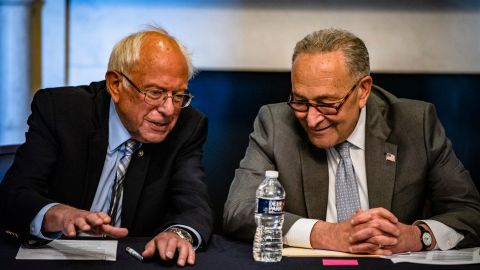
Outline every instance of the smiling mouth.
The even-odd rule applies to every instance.
[[[324,131],[333,126],[332,124],[329,125],[323,128],[317,129],[310,129],[310,132],[316,134],[316,133],[320,133]]]

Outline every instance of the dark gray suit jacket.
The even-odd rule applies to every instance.
[[[29,224],[41,208],[50,202],[59,202],[82,209],[89,210],[93,201],[102,171],[108,145],[108,122],[110,97],[104,81],[93,83],[87,86],[56,88],[37,91],[32,104],[32,113],[28,120],[29,130],[26,135],[26,142],[18,150],[12,166],[5,176],[0,188],[0,225],[3,230],[7,230],[24,238],[29,235]],[[207,135],[207,118],[201,113],[188,106],[181,113],[175,127],[163,142],[155,144],[145,144],[134,154],[128,168],[124,185],[122,216],[122,226],[128,228],[130,236],[145,236],[152,237],[169,225],[180,224],[189,226],[197,230],[205,241],[209,239],[213,226],[213,216],[209,201],[202,160],[204,143]],[[143,155],[137,153],[143,150]]]
[[[480,227],[480,197],[470,176],[456,156],[432,105],[424,102],[397,98],[375,85],[367,103],[366,132],[366,164],[369,208],[383,207],[395,214],[402,223],[410,224],[419,219],[426,218],[439,221],[462,233],[465,237],[458,246],[479,245]],[[286,212],[283,230],[285,234],[297,219],[304,217],[325,220],[327,208],[328,190],[328,172],[326,151],[313,146],[288,105],[284,103],[263,106],[256,119],[245,156],[235,174],[224,209],[224,229],[227,234],[243,239],[253,239],[255,227],[254,217],[255,193],[257,187],[263,179],[265,170],[278,170],[280,180],[286,191]],[[386,159],[386,152],[396,156],[395,163]],[[429,209],[425,212],[425,205],[429,205]]]

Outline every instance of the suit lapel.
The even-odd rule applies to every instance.
[[[366,164],[367,180],[369,203],[369,208],[383,207],[389,211],[391,208],[395,179],[397,150],[397,145],[386,142],[391,130],[385,121],[386,108],[380,104],[379,98],[371,94],[367,107],[365,159]]]
[[[140,149],[135,152],[129,165],[126,176],[124,184],[123,198],[122,207],[122,226],[130,229],[133,223],[134,218],[135,218],[134,214],[136,211],[137,207],[147,174],[148,170],[148,166],[152,155],[152,151],[148,145],[143,145]]]
[[[110,96],[105,89],[100,89],[94,99],[94,104],[92,107],[92,120],[93,129],[89,135],[88,140],[88,159],[84,182],[85,184],[84,194],[82,202],[82,209],[90,209],[95,195],[103,168],[107,150],[108,142],[108,117]]]
[[[328,200],[328,169],[326,151],[311,145],[307,139],[305,139],[302,145],[300,156],[301,157],[303,186],[304,186],[305,201],[308,217],[323,220],[325,220]]]

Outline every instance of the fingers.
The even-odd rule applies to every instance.
[[[119,227],[115,227],[111,225],[107,224],[102,224],[100,228],[101,228],[101,232],[98,234],[104,234],[109,236],[113,238],[122,238],[127,236],[128,234],[128,229]]]
[[[398,220],[395,215],[394,215],[389,211],[383,208],[375,208],[365,211],[361,210],[357,211],[355,215],[352,217],[351,222],[353,226],[366,222],[367,222],[373,218],[384,219],[388,220],[389,221],[394,224],[398,223]]]
[[[354,226],[352,229],[351,241],[354,242],[361,241],[377,235],[382,234],[398,237],[400,234],[400,230],[397,225],[390,222],[386,220],[380,219],[374,219],[369,222]]]
[[[400,240],[401,231],[399,227],[400,224],[397,218],[389,211],[383,208],[373,208],[375,209],[363,210],[359,209],[350,219],[350,223],[351,227],[349,231],[348,243],[349,245],[349,251],[353,253],[364,253],[380,255],[392,255],[392,249],[399,244]]]
[[[76,236],[76,232],[75,225],[72,223],[64,223],[64,227],[62,231],[62,233],[68,237],[74,237]]]
[[[95,212],[89,212],[84,216],[80,216],[79,218],[83,219],[85,223],[90,225],[94,227],[98,226],[102,224],[103,224],[103,219],[99,217],[99,214]],[[82,229],[80,226],[79,229]]]
[[[372,219],[372,215],[369,211],[365,211],[361,209],[357,209],[356,213],[351,217],[351,225],[353,226],[367,222]]]
[[[396,238],[382,235],[378,235],[371,238],[366,241],[368,243],[375,244],[373,245],[379,246],[379,248],[385,247],[389,247],[394,246],[398,244],[398,239]]]
[[[195,261],[195,253],[192,246],[188,241],[182,239],[177,241],[178,256],[177,265],[182,266],[184,266],[186,262],[187,263],[191,265],[193,265]]]
[[[167,232],[162,232],[153,239],[146,244],[144,252],[141,254],[145,257],[151,257],[157,252],[162,260],[170,260],[174,258],[176,252],[178,252],[177,265],[179,266],[183,266],[187,263],[193,265],[195,261],[195,252],[191,244],[187,241],[182,239],[175,234]]]
[[[146,258],[150,258],[154,256],[156,250],[155,239],[155,238],[151,240],[146,244],[144,251],[142,252],[142,256]]]
[[[400,234],[400,230],[398,226],[398,219],[392,214],[387,210],[383,208],[377,208],[364,211],[361,210],[356,212],[356,213],[351,219],[352,230],[351,230],[349,239],[352,243],[365,241],[370,238],[379,235],[384,235],[393,237],[397,238]]]
[[[102,212],[90,212],[86,217],[88,224],[89,224],[93,226],[98,226],[104,224],[109,224],[111,220],[111,219],[106,213]]]
[[[399,241],[397,237],[392,236],[388,235],[384,235],[381,231],[375,229],[369,228],[353,234],[350,238],[351,249],[353,253],[361,252],[362,253],[367,253],[383,255],[387,255],[388,252],[382,251],[376,252],[377,249],[381,249],[384,247],[391,247],[397,245]]]
[[[106,214],[102,212],[91,212],[75,209],[78,211],[71,213],[74,217],[74,225],[77,230],[83,232],[93,235],[106,235],[110,236],[114,238],[119,238],[124,237],[128,234],[128,230],[124,228],[117,228],[109,225],[111,218]]]
[[[175,253],[177,246],[177,242],[178,242],[177,238],[173,237],[169,238],[168,238],[166,247],[165,251],[165,255],[167,259],[172,259]],[[179,262],[180,260],[180,255],[179,257]]]
[[[196,255],[192,245],[188,244],[189,252],[187,260],[188,264],[193,265],[195,262]]]
[[[108,224],[110,221],[110,217],[106,214],[102,212],[89,212],[81,210],[80,210],[77,217],[75,219],[75,225],[80,231],[87,232],[94,230],[95,232],[94,228],[98,227],[104,224]],[[99,231],[101,230],[96,230]]]
[[[59,204],[50,208],[45,215],[42,226],[42,231],[47,232],[61,232],[68,237],[75,237],[78,231],[96,235],[104,233],[101,226],[110,222],[110,217],[106,214],[102,212],[91,212],[79,209],[67,205]],[[125,229],[120,230],[114,230],[111,232],[112,236],[122,237],[122,236],[126,235]]]
[[[88,222],[86,218],[79,216],[74,219],[74,226],[80,231],[86,232],[87,231],[91,230],[91,226],[88,224],[86,223]]]
[[[361,243],[356,245],[352,245],[350,248],[350,252],[353,253],[364,253],[377,255],[388,256],[389,256],[393,253],[389,250],[384,248],[384,246],[378,244],[366,243]]]

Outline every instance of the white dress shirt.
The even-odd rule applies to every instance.
[[[366,106],[361,111],[359,119],[353,132],[346,140],[352,144],[350,148],[350,153],[357,180],[361,208],[365,211],[369,209],[368,191],[365,158],[365,137],[366,115]],[[337,223],[337,214],[335,198],[335,177],[340,157],[339,153],[333,147],[326,149],[327,155],[329,181],[328,202],[325,222]],[[457,232],[453,229],[435,220],[418,220],[414,224],[424,223],[428,225],[434,235],[437,242],[436,249],[447,250],[454,247],[463,239],[463,235]],[[285,245],[308,248],[312,248],[310,242],[310,234],[314,225],[318,220],[313,219],[301,218],[294,223],[284,237],[284,241]]]

